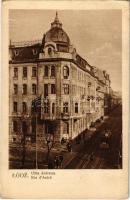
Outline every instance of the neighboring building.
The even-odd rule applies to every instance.
[[[92,66],[77,53],[75,48],[71,45],[69,37],[63,29],[56,13],[55,21],[51,25],[50,29],[43,37],[42,41],[34,44],[30,43],[24,44],[10,44],[9,51],[10,51],[9,70],[10,92],[9,90],[10,98],[10,141],[21,141],[24,132],[28,140],[35,141],[36,127],[38,136],[42,144],[46,133],[55,133],[55,141],[60,141],[64,137],[71,139],[75,138],[83,131],[91,126],[91,123],[104,116],[104,111],[107,106],[107,100],[106,98],[110,91],[110,79],[108,74],[104,71]],[[39,97],[40,99],[40,115],[38,115],[37,126],[36,124],[36,120],[32,112],[32,102]]]
[[[109,94],[110,98],[109,97],[110,101],[110,111],[114,108],[119,105],[122,105],[122,97],[121,92],[113,91],[111,87],[110,89],[110,96]]]

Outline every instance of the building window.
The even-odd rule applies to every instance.
[[[27,123],[28,122],[24,121],[22,123],[22,131],[25,135],[27,132]]]
[[[18,68],[14,68],[14,77],[17,78],[18,78]]]
[[[23,77],[26,78],[27,78],[27,67],[23,67]]]
[[[56,90],[55,92],[55,84],[51,84],[51,94],[55,94]]]
[[[22,110],[25,114],[27,111],[27,106],[26,102],[23,102],[22,105]]]
[[[32,94],[34,94],[35,96],[37,89],[36,88],[36,84],[32,84]]]
[[[52,48],[48,48],[48,54],[51,55],[52,55]]]
[[[49,71],[48,66],[45,66],[44,71],[44,76],[47,77],[48,77]]]
[[[90,82],[88,82],[88,87],[91,87],[92,83]]]
[[[63,71],[63,75],[64,79],[68,79],[69,73],[69,67],[68,66],[64,66]]]
[[[69,134],[69,123],[67,123],[67,134]]]
[[[52,114],[56,113],[55,112],[55,103],[52,103]]]
[[[64,95],[65,94],[69,94],[69,84],[63,84]]]
[[[18,92],[18,85],[16,84],[14,84],[14,94],[17,94]]]
[[[44,113],[49,113],[49,102],[44,102]]]
[[[51,76],[54,77],[55,77],[55,66],[51,66]]]
[[[37,49],[32,49],[33,55],[37,55]]]
[[[63,105],[63,113],[68,113],[68,102],[64,102]]]
[[[69,134],[69,123],[68,122],[64,122],[63,127],[63,131],[65,134]]]
[[[19,55],[19,52],[17,48],[14,52],[16,57],[17,56]]]
[[[13,105],[13,111],[16,112],[17,112],[17,102],[14,102]]]
[[[23,84],[23,95],[26,95],[27,93],[27,84]]]
[[[44,84],[44,97],[48,96],[48,84]]]
[[[36,67],[32,67],[32,77],[36,77],[37,75],[37,71]]]
[[[78,113],[78,103],[75,103],[75,113]]]
[[[16,132],[18,131],[18,126],[17,121],[13,121],[13,131]]]

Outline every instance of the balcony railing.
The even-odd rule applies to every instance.
[[[69,119],[70,117],[70,113],[61,113],[61,118],[65,119]]]
[[[56,114],[46,113],[42,113],[41,118],[41,119],[46,120],[55,120],[56,118]]]

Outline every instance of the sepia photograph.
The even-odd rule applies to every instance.
[[[9,58],[8,62],[9,72],[9,152],[8,165],[9,169],[54,169],[58,170],[67,169],[123,169],[122,158],[122,9],[91,9],[87,10],[45,9],[9,9]]]

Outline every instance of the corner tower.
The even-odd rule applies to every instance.
[[[65,31],[64,31],[62,27],[62,23],[60,21],[58,17],[58,13],[56,11],[56,15],[54,20],[51,24],[51,27],[49,31],[47,31],[43,38],[43,45],[44,47],[46,43],[52,42],[56,43],[57,49],[60,52],[69,52],[70,41],[69,37]]]

